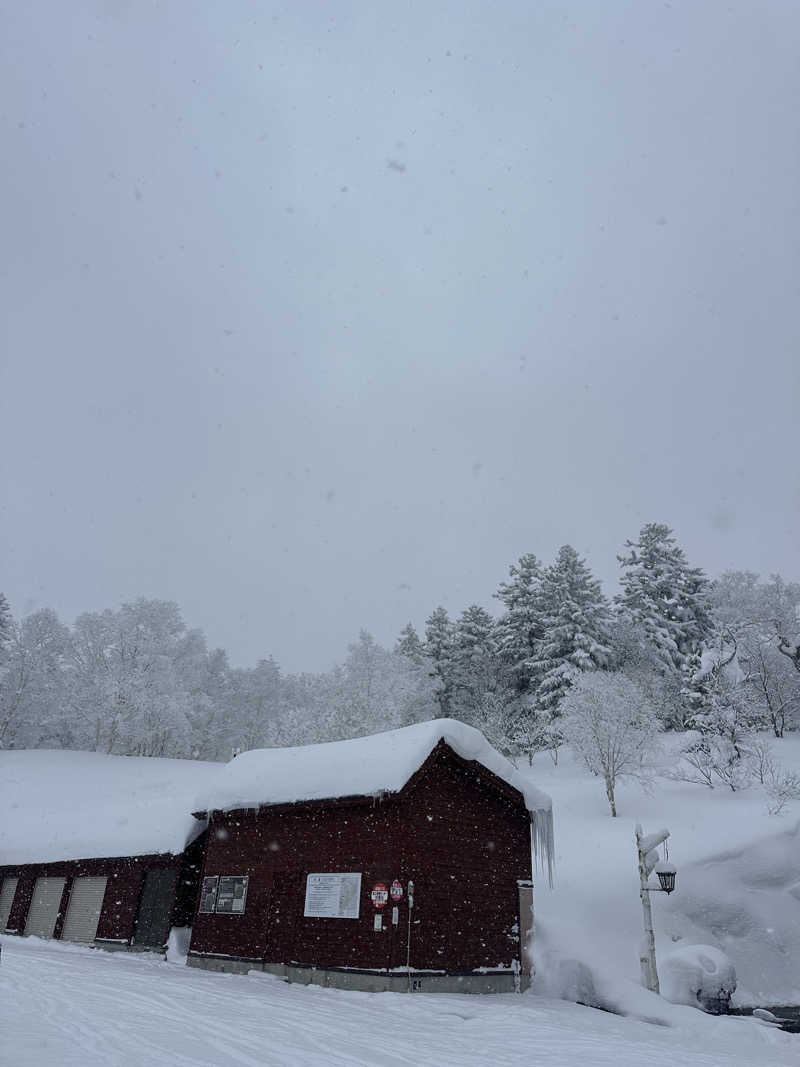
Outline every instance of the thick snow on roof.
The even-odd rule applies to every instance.
[[[252,750],[241,754],[227,764],[208,782],[197,803],[201,810],[227,810],[280,803],[329,799],[346,796],[376,795],[399,791],[420,767],[440,740],[444,740],[461,758],[477,762],[523,794],[530,811],[550,811],[550,797],[538,790],[506,759],[492,747],[478,730],[452,719],[438,719],[395,730],[350,740],[290,748]]]
[[[191,814],[200,785],[223,765],[198,761],[116,756],[72,751],[22,750],[0,752],[0,865],[76,859],[180,852],[204,827]]]

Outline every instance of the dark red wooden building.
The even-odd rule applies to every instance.
[[[202,782],[220,765],[173,760],[128,758],[90,753],[38,751],[0,752],[0,806],[4,812],[0,834],[0,931],[77,941],[111,949],[130,948],[163,950],[171,927],[189,927],[195,911],[206,826],[189,813]]]
[[[209,784],[203,817],[210,819],[200,900],[192,931],[189,964],[221,970],[242,971],[261,969],[297,981],[371,990],[511,991],[526,986],[529,973],[524,945],[532,922],[532,844],[548,871],[552,858],[552,815],[549,797],[537,790],[475,730],[452,720],[437,720],[366,738],[300,748],[252,751],[235,758]]]

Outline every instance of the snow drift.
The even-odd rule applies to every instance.
[[[730,959],[720,950],[708,945],[688,945],[667,953],[661,961],[660,972],[661,995],[671,1002],[713,1011],[716,1006],[719,1010],[726,1011],[737,982],[735,969]]]

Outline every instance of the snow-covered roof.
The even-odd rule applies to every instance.
[[[444,741],[462,759],[476,762],[521,793],[532,816],[534,845],[537,856],[545,859],[551,873],[553,849],[552,804],[549,796],[535,787],[504,757],[492,747],[480,731],[453,719],[438,719],[390,731],[354,739],[299,747],[251,750],[238,755],[207,780],[196,801],[195,811],[230,810],[313,800],[325,800],[350,796],[376,796],[400,791],[422,765],[439,742]]]
[[[464,759],[477,762],[522,794],[530,811],[551,810],[551,798],[536,788],[504,757],[491,746],[479,730],[452,719],[437,719],[399,729],[349,740],[296,747],[251,750],[238,755],[206,781],[197,803],[200,810],[228,810],[274,804],[355,796],[370,796],[398,792],[421,766],[441,739]]]
[[[203,828],[203,824],[192,816],[196,794],[205,780],[223,765],[198,761],[116,756],[73,751],[15,750],[0,752],[0,865],[163,853],[180,853]]]

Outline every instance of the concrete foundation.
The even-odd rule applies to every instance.
[[[111,940],[96,939],[91,943],[91,947],[99,948],[105,951],[118,952],[153,953],[164,958],[166,957],[166,951],[162,948],[138,945],[131,945],[130,943]]]
[[[215,971],[241,974],[256,971],[274,975],[289,983],[310,984],[339,989],[370,992],[416,992],[482,994],[522,992],[529,986],[530,978],[507,971],[484,973],[454,974],[424,972],[398,973],[333,969],[267,963],[261,960],[250,960],[189,953],[187,965]]]
[[[126,941],[95,939],[92,946],[110,952],[122,951],[131,951],[131,945]]]

